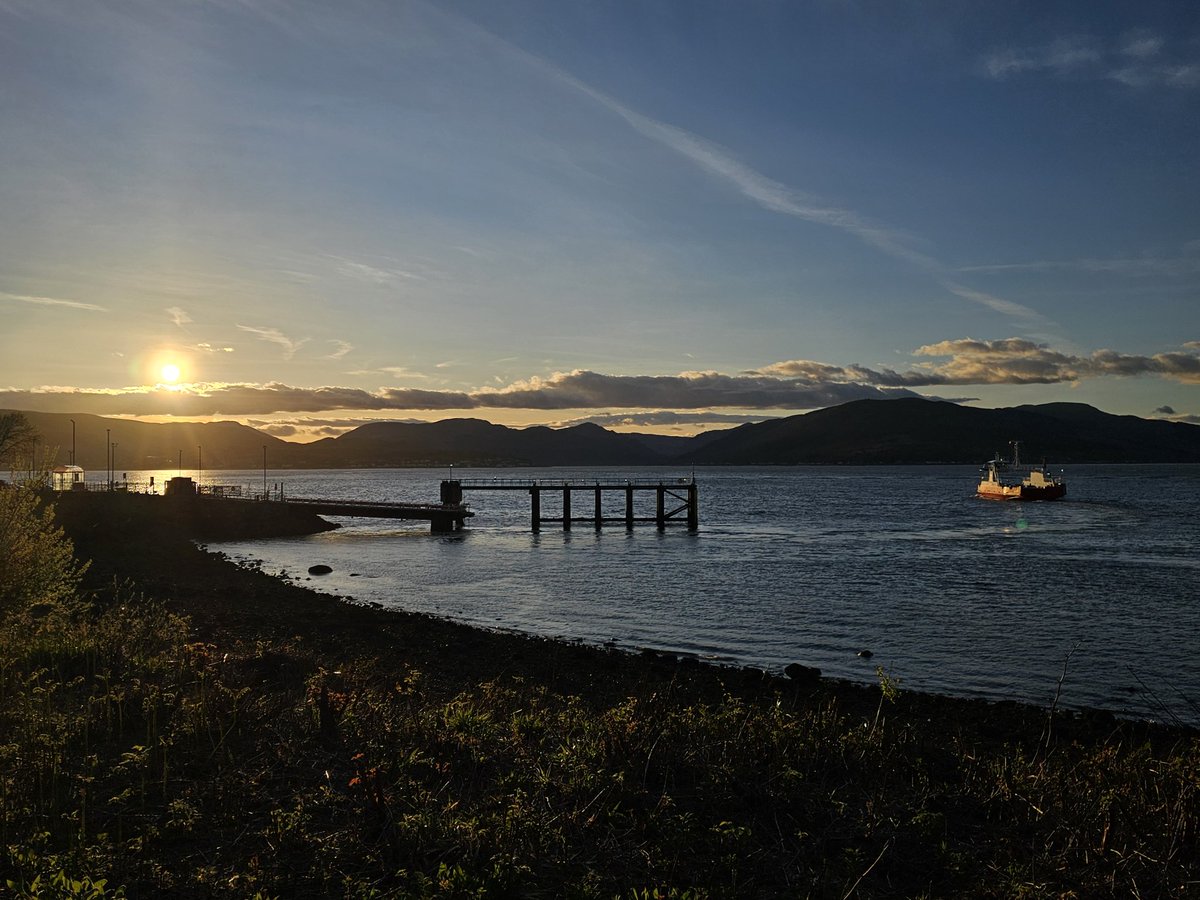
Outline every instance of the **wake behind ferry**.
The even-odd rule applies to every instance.
[[[1013,457],[1011,463],[1000,457],[999,453],[984,465],[976,495],[985,499],[1010,500],[1053,500],[1066,495],[1066,482],[1062,475],[1052,475],[1044,463],[1040,468],[1032,468],[1023,476],[1011,473],[1020,468],[1019,441],[1012,441]]]

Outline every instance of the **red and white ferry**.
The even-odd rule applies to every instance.
[[[1010,442],[1014,450],[1011,464],[998,455],[984,465],[976,495],[986,499],[1009,500],[1053,500],[1066,495],[1066,482],[1062,475],[1053,475],[1044,464],[1039,468],[1030,468],[1024,476],[1009,473],[1020,468],[1019,449],[1019,441]]]

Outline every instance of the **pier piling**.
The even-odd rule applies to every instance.
[[[443,482],[442,495],[443,502],[461,504],[464,491],[524,491],[530,496],[530,527],[533,532],[539,532],[544,522],[559,523],[564,531],[570,531],[574,522],[591,522],[598,531],[606,524],[623,524],[629,530],[639,523],[654,524],[661,530],[672,524],[683,524],[693,532],[699,528],[698,500],[698,486],[693,478],[681,478],[675,481],[661,481],[655,482],[635,480],[574,482],[565,480],[485,479],[463,479],[453,482]],[[562,492],[561,516],[543,515],[542,496],[545,491]],[[604,516],[604,496],[606,492],[624,493],[624,514]],[[592,493],[591,515],[575,515],[572,497],[577,490]],[[639,495],[645,496],[653,493],[653,515],[637,516],[634,499]],[[582,505],[580,513],[589,508]]]

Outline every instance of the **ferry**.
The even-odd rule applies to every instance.
[[[1062,475],[1054,476],[1044,464],[1039,468],[1031,468],[1025,476],[1007,474],[1020,467],[1019,450],[1019,441],[1013,441],[1013,458],[1011,464],[998,454],[984,466],[977,489],[977,496],[987,499],[1008,500],[1053,500],[1066,495],[1066,483]]]

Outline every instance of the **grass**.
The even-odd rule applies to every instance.
[[[0,625],[0,866],[17,897],[593,897],[1188,896],[1200,891],[1200,738],[1193,732],[1058,712],[1052,732],[1044,710],[924,697],[899,689],[892,677],[870,690],[832,683],[804,686],[758,675],[498,635],[347,605],[235,568],[180,541],[106,543],[76,521],[72,528],[95,563],[75,596],[12,610]]]

